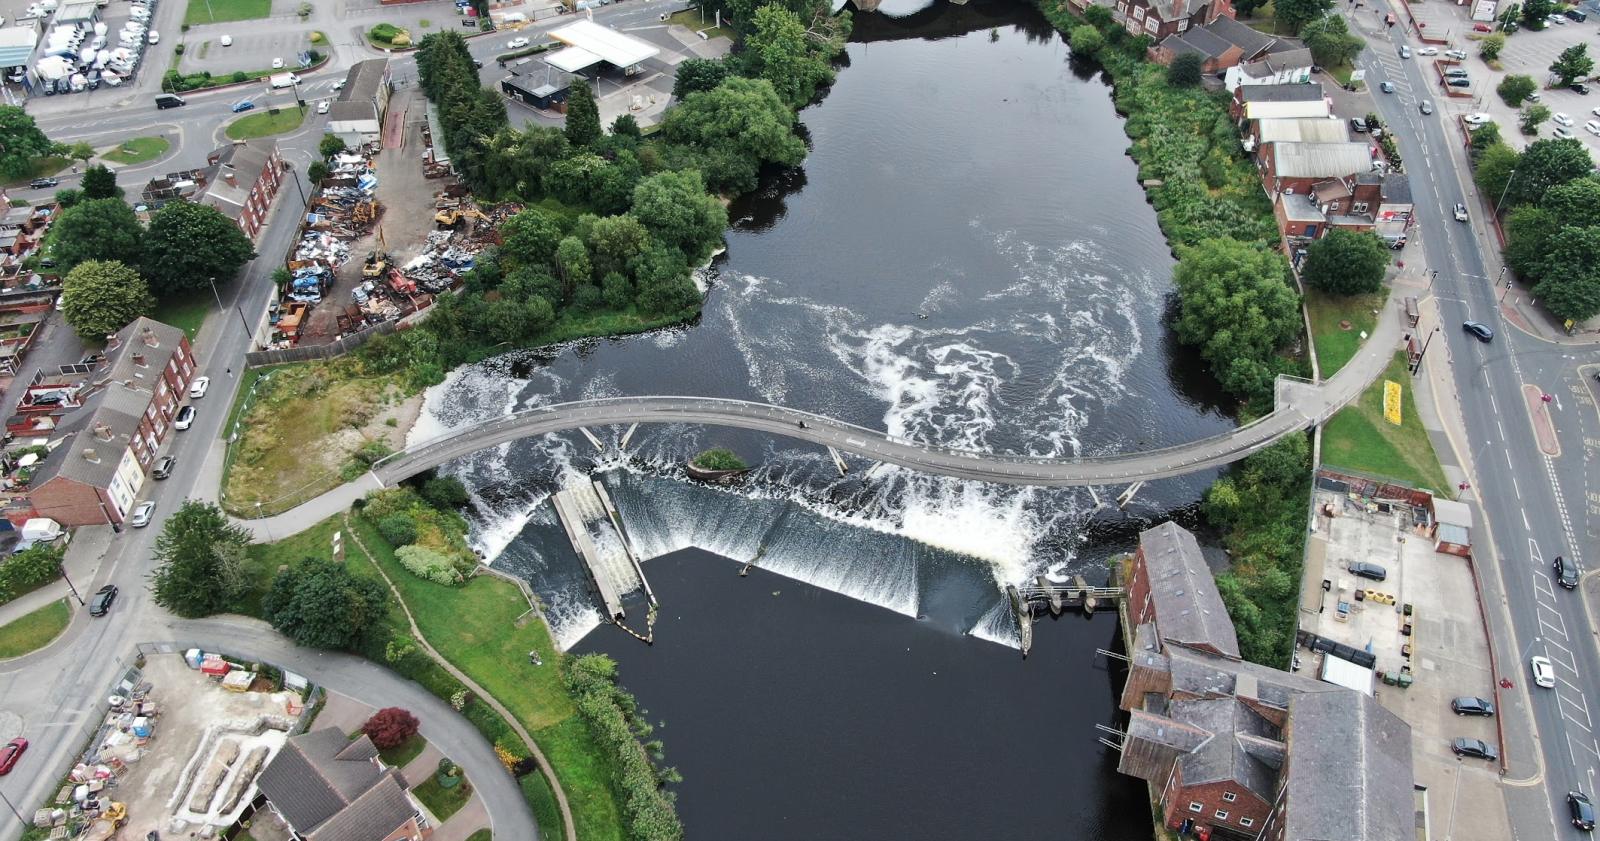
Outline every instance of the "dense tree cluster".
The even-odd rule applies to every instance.
[[[151,574],[151,588],[155,603],[181,618],[199,618],[234,609],[238,600],[251,587],[245,568],[245,548],[252,540],[249,530],[230,524],[225,514],[214,504],[189,499],[167,521],[154,547],[158,566]]]
[[[65,152],[67,147],[52,143],[36,125],[32,116],[26,113],[21,106],[5,105],[0,107],[0,173],[10,179],[20,179],[28,177],[32,172],[33,159],[55,152]]]
[[[1335,295],[1350,295],[1376,292],[1381,290],[1389,259],[1389,248],[1378,236],[1369,231],[1358,231],[1346,228],[1335,228],[1322,238],[1312,243],[1307,249],[1307,255],[1301,270],[1303,280],[1313,287]]]
[[[1217,378],[1230,391],[1241,395],[1270,394],[1274,378],[1281,370],[1277,353],[1302,333],[1298,297],[1289,286],[1289,267],[1285,258],[1259,244],[1220,239],[1207,241],[1180,250],[1180,262],[1173,276],[1181,298],[1179,317],[1174,326],[1181,341],[1196,347]]]
[[[1485,149],[1475,162],[1474,179],[1485,196],[1496,197],[1497,208],[1510,211],[1505,221],[1507,244],[1503,255],[1506,263],[1554,315],[1565,320],[1581,321],[1600,314],[1600,181],[1594,177],[1590,160],[1582,142],[1569,137],[1537,140],[1520,153],[1502,143]]]
[[[1349,64],[1366,46],[1365,40],[1350,32],[1344,16],[1329,15],[1306,24],[1302,32],[1303,41],[1319,63],[1329,66]]]
[[[156,305],[145,282],[134,269],[114,260],[108,261],[91,260],[77,264],[64,278],[61,305],[63,316],[81,338],[90,342],[99,342],[141,316],[148,315]]]
[[[352,575],[345,566],[329,560],[309,557],[279,573],[262,602],[262,615],[274,628],[302,646],[335,649],[354,648],[367,630],[381,626],[390,608],[390,594],[385,585],[375,578]]]

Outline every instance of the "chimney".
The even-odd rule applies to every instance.
[[[97,451],[92,448],[87,448],[83,450],[83,455],[86,461],[98,464],[100,461]]]
[[[141,367],[146,367],[146,362],[144,354],[135,353],[132,358],[135,365]]]
[[[153,348],[159,348],[159,339],[151,328],[147,326],[141,330],[141,336],[146,346]]]
[[[223,177],[229,186],[233,187],[237,187],[237,179],[232,171],[227,172],[223,173]]]
[[[98,439],[102,441],[111,441],[113,436],[111,429],[102,423],[97,423],[95,429],[95,434]]]
[[[119,337],[116,333],[106,335],[106,350],[109,351],[118,347],[120,343]]]

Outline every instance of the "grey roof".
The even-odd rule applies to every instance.
[[[351,67],[347,75],[344,86],[336,102],[369,102],[375,99],[386,75],[388,59],[378,58],[360,62]]]
[[[1339,227],[1368,228],[1373,227],[1375,220],[1371,215],[1339,214],[1328,215],[1328,221],[1331,226]]]
[[[1285,838],[1324,841],[1415,841],[1416,831],[1410,727],[1364,693],[1342,689],[1336,692],[1296,696],[1290,711],[1288,771],[1286,785]]]
[[[1204,29],[1240,47],[1245,59],[1252,59],[1274,44],[1276,39],[1240,23],[1231,17],[1223,16],[1206,25]]]
[[[1236,781],[1267,803],[1273,800],[1278,768],[1262,758],[1273,754],[1258,743],[1277,741],[1280,737],[1277,728],[1248,706],[1234,698],[1176,701],[1171,706],[1170,717],[1205,730],[1213,735],[1179,760],[1185,786],[1219,782]],[[1247,750],[1241,736],[1254,740],[1254,750]]]
[[[1146,0],[1150,14],[1162,21],[1174,21],[1188,18],[1195,12],[1191,5],[1191,0]],[[1193,6],[1197,6],[1201,4],[1194,1]]]
[[[336,727],[328,727],[291,738],[262,772],[257,782],[262,792],[298,833],[320,841],[380,841],[410,818],[414,810],[407,799],[396,769],[381,769],[374,760],[378,753],[366,735],[351,741]]]
[[[1335,691],[1341,688],[1313,678],[1207,652],[1170,645],[1166,650],[1164,667],[1171,673],[1174,690],[1191,695],[1208,697],[1235,696],[1248,698],[1253,694],[1255,699],[1268,706],[1288,710],[1291,699],[1299,694]],[[1149,666],[1146,651],[1138,651],[1135,656],[1141,666]]]
[[[1304,68],[1309,69],[1314,62],[1308,49],[1294,49],[1280,52],[1270,52],[1259,60],[1247,63],[1240,68],[1247,74],[1256,78],[1261,78],[1286,69]]]
[[[1257,119],[1256,126],[1258,139],[1262,143],[1285,141],[1319,141],[1334,142],[1347,140],[1348,135],[1345,121],[1329,117],[1319,118],[1279,118]]]
[[[1162,41],[1161,45],[1175,52],[1191,51],[1210,58],[1218,58],[1235,45],[1230,42],[1202,28],[1192,28],[1183,33],[1172,35]]]
[[[83,405],[67,416],[52,434],[67,439],[52,451],[33,477],[32,484],[36,487],[58,477],[100,488],[108,487],[126,450],[137,433],[142,415],[151,402],[154,393],[147,388],[129,386],[114,382],[101,388],[85,399]]]
[[[1279,141],[1272,144],[1275,177],[1341,177],[1371,170],[1372,154],[1367,144],[1356,142],[1291,142]]]
[[[1413,204],[1413,199],[1408,175],[1401,173],[1391,173],[1384,174],[1382,181],[1383,202],[1387,204]]]
[[[1137,709],[1131,711],[1126,733],[1128,737],[1171,747],[1184,752],[1190,752],[1202,744],[1213,735],[1205,729],[1188,722],[1175,719],[1155,713]]]
[[[1322,100],[1324,95],[1320,83],[1304,83],[1303,84],[1247,85],[1240,88],[1237,93],[1240,102],[1296,102]]]
[[[1277,202],[1282,206],[1285,218],[1290,221],[1303,222],[1319,222],[1324,221],[1324,214],[1308,195],[1281,193]]]
[[[329,122],[345,122],[365,120],[377,121],[378,117],[376,104],[370,101],[339,101],[331,104],[328,115]]]
[[[207,187],[197,203],[215,208],[231,219],[238,220],[252,191],[277,153],[277,143],[272,138],[239,141],[214,150],[208,158],[214,162],[207,167]],[[233,184],[228,182],[228,175],[233,176]]]
[[[1162,639],[1187,645],[1208,645],[1220,652],[1238,657],[1239,650],[1234,627],[1217,592],[1215,582],[1193,534],[1175,523],[1169,521],[1140,533],[1140,547],[1148,577],[1156,620]]]
[[[179,329],[145,317],[140,317],[115,334],[117,345],[106,352],[107,359],[95,381],[100,384],[109,381],[143,383],[148,387],[154,382],[154,377],[167,364],[183,337],[183,332]],[[135,356],[143,357],[144,366],[140,365]]]

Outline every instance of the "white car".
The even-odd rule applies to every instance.
[[[529,46],[530,42],[528,38],[522,37],[513,39],[506,44],[506,49],[513,50],[524,48]]]
[[[1445,55],[1450,58],[1460,61],[1466,60],[1467,55],[1464,51],[1452,49],[1446,52]]]
[[[1563,126],[1570,127],[1575,124],[1573,119],[1565,113],[1558,112],[1551,117],[1552,121]]]
[[[1435,47],[1430,46],[1421,48],[1416,51],[1416,54],[1420,56],[1430,56],[1437,55],[1440,51]]]
[[[1575,134],[1570,130],[1566,128],[1555,128],[1552,133],[1555,137],[1565,139],[1570,139],[1575,137]]]
[[[1490,122],[1492,118],[1488,113],[1475,113],[1466,115],[1461,119],[1469,125],[1481,125]]]
[[[345,85],[345,80],[341,79],[334,83],[330,89],[334,92],[338,92],[342,90]]]
[[[228,35],[222,35],[219,40],[222,46],[229,47],[233,45],[233,39]]]
[[[329,112],[330,104],[330,100],[321,100],[317,106],[316,113],[323,116]]]
[[[153,518],[153,511],[156,505],[155,501],[146,501],[137,506],[130,519],[130,525],[135,528],[142,528],[148,526],[151,522]]]
[[[159,32],[152,29],[148,34],[148,44],[153,45],[158,44],[160,39]]]
[[[193,424],[197,412],[193,406],[184,406],[178,413],[174,422],[174,428],[179,431],[188,430]]]
[[[281,57],[272,59],[272,69],[280,69],[284,67],[284,61]]]
[[[1592,120],[1585,123],[1585,129],[1591,133],[1600,136],[1600,122]]]
[[[1455,220],[1463,222],[1469,221],[1469,216],[1468,211],[1465,205],[1461,203],[1456,203],[1453,207],[1453,215]]]
[[[202,376],[197,378],[193,381],[189,390],[189,397],[197,399],[205,396],[209,387],[209,377]]]
[[[1534,682],[1537,686],[1545,688],[1553,688],[1557,685],[1552,663],[1546,656],[1534,656],[1529,659]]]

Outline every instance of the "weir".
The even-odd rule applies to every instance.
[[[619,516],[602,487],[591,481],[585,480],[570,484],[550,497],[557,515],[576,553],[583,562],[603,606],[607,620],[619,625],[626,616],[623,600],[631,594],[642,592],[649,603],[653,617],[656,600],[644,576],[639,561],[628,542]]]
[[[1112,586],[1090,586],[1082,575],[1075,575],[1071,584],[1053,584],[1043,576],[1037,576],[1033,585],[1020,587],[1007,585],[1007,594],[1021,632],[1021,648],[1023,656],[1027,656],[1032,640],[1031,628],[1034,616],[1047,610],[1054,616],[1059,616],[1067,609],[1080,609],[1091,616],[1097,608],[1113,606],[1127,594],[1125,588]]]

